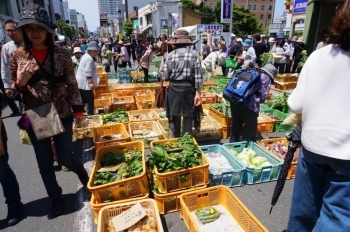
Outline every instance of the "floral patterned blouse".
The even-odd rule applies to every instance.
[[[50,55],[48,54],[41,66],[38,63],[31,53],[22,47],[11,53],[9,65],[10,65],[11,81],[12,87],[22,94],[23,102],[26,110],[40,106],[46,103],[53,102],[59,114],[61,119],[72,120],[73,113],[82,113],[84,109],[74,72],[73,64],[71,60],[69,52],[65,48],[55,45],[53,53],[55,74],[52,78],[51,72]],[[17,79],[17,72],[18,66],[22,67],[28,63],[30,62],[29,68],[32,74],[32,78],[28,81],[26,89],[21,89],[15,84]]]

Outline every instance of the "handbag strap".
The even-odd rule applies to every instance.
[[[49,50],[50,61],[51,75],[51,86],[52,84],[51,88],[52,86],[51,93],[51,98],[53,102],[54,89],[54,85],[53,87],[54,83],[53,80],[55,76],[54,58],[54,48],[50,49]]]

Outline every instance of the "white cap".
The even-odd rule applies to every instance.
[[[238,42],[242,42],[244,41],[240,38],[237,38],[236,41]]]

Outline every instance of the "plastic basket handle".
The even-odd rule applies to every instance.
[[[109,129],[104,130],[104,135],[113,135],[113,132],[111,128],[107,128]]]

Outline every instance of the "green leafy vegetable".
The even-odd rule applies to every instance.
[[[102,115],[103,119],[103,123],[105,124],[116,123],[120,123],[127,122],[129,121],[129,117],[126,111],[118,109],[119,110],[114,111],[114,112]]]
[[[277,96],[278,97],[272,100],[265,101],[265,105],[266,105],[271,108],[279,110],[282,110],[283,107],[287,105],[288,96],[286,92],[283,92]]]

